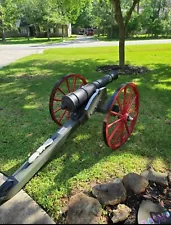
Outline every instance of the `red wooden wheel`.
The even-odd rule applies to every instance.
[[[117,90],[113,96],[113,98],[112,102],[110,106],[109,112],[106,117],[103,123],[103,133],[105,141],[108,146],[113,149],[117,149],[118,148],[125,143],[133,131],[134,127],[136,123],[139,110],[139,94],[137,89],[134,83],[128,83],[124,85],[123,85]]]
[[[61,107],[62,96],[74,91],[87,83],[84,77],[78,74],[71,74],[65,76],[57,83],[56,84],[52,90],[50,97],[49,104],[49,108],[50,114],[55,123],[56,123],[59,125],[63,125],[70,117],[70,112],[66,111],[68,110],[63,110]]]

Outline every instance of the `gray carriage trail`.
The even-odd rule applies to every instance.
[[[111,46],[118,46],[120,42],[116,41],[99,41],[90,37],[82,36],[78,36],[75,40],[69,41],[65,41],[61,43],[43,44],[22,44],[16,45],[18,44],[12,45],[0,45],[0,68],[13,62],[25,56],[33,54],[39,54],[43,52],[43,51],[47,49],[58,48],[71,48],[90,47]],[[134,45],[153,44],[164,44],[171,43],[171,39],[160,39],[158,40],[146,40],[126,41],[126,45]]]
[[[27,194],[22,190],[21,190],[12,198],[0,206],[0,224],[55,224],[55,223],[43,209]],[[7,179],[4,175],[0,173],[0,186]]]

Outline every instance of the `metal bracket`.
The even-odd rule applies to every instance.
[[[102,87],[102,88],[96,90],[96,92],[92,95],[87,104],[85,108],[85,112],[86,112],[88,118],[90,118],[91,115],[96,111],[99,106],[100,105],[104,104],[105,101],[107,97],[107,92],[106,87]]]

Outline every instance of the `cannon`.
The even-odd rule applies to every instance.
[[[19,169],[10,176],[8,176],[5,182],[0,187],[0,205],[7,201],[20,191],[25,185],[42,167],[46,163],[51,159],[53,155],[62,145],[76,129],[78,127],[83,124],[96,112],[105,114],[105,116],[102,127],[103,138],[108,147],[115,150],[122,146],[128,139],[132,133],[137,120],[139,109],[139,93],[135,84],[131,82],[125,84],[121,84],[115,91],[112,96],[108,96],[106,86],[118,78],[118,72],[112,72],[105,75],[101,78],[91,83],[87,83],[84,77],[78,74],[70,74],[63,77],[56,83],[51,92],[49,102],[49,109],[51,117],[56,124],[60,126],[27,160],[21,165]]]

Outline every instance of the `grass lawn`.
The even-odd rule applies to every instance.
[[[171,37],[171,35],[166,36],[168,37],[160,35],[157,37],[150,36],[145,34],[141,34],[143,35],[133,35],[132,37],[128,38],[126,38],[127,41],[132,40],[148,40],[152,39],[150,40],[157,39],[170,39]],[[105,34],[104,36],[102,35],[101,34],[99,38],[96,34],[94,37],[94,38],[99,40],[100,41],[119,41],[119,38],[108,38]]]
[[[3,43],[1,39],[0,41],[0,45],[3,44],[7,45],[8,43],[8,45],[13,44],[38,44],[57,43],[62,42],[67,40],[71,40],[75,39],[75,36],[72,36],[68,38],[64,37],[65,38],[59,37],[51,37],[49,41],[48,38],[35,38],[31,37],[29,41],[28,40],[26,37],[22,37],[10,38],[6,38],[6,41],[4,42]]]
[[[125,76],[121,76],[115,81],[107,86],[109,96],[113,93],[120,84],[128,82],[135,82],[138,88],[140,96],[140,109],[138,119],[133,132],[128,142],[116,151],[113,151],[105,145],[102,135],[102,122],[105,116],[97,113],[94,114],[89,121],[80,127],[71,135],[63,146],[55,154],[52,160],[39,171],[27,184],[24,189],[57,223],[61,223],[61,218],[60,209],[67,205],[69,197],[82,190],[90,190],[92,185],[96,183],[110,181],[117,177],[122,178],[126,173],[133,172],[139,173],[144,170],[149,162],[158,171],[162,172],[171,167],[171,58],[171,45],[165,44],[163,45],[153,45],[131,46],[126,46],[126,55],[127,63],[134,65],[141,65],[149,67],[151,71],[143,75]],[[97,66],[107,64],[114,64],[118,63],[118,47],[96,47],[94,48],[57,49],[46,50],[43,54],[28,56],[0,70],[0,107],[4,107],[0,112],[0,170],[10,175],[51,135],[59,128],[52,120],[49,113],[48,103],[50,94],[54,85],[62,76],[72,73],[78,73],[84,76],[89,83],[104,75],[95,71]]]

